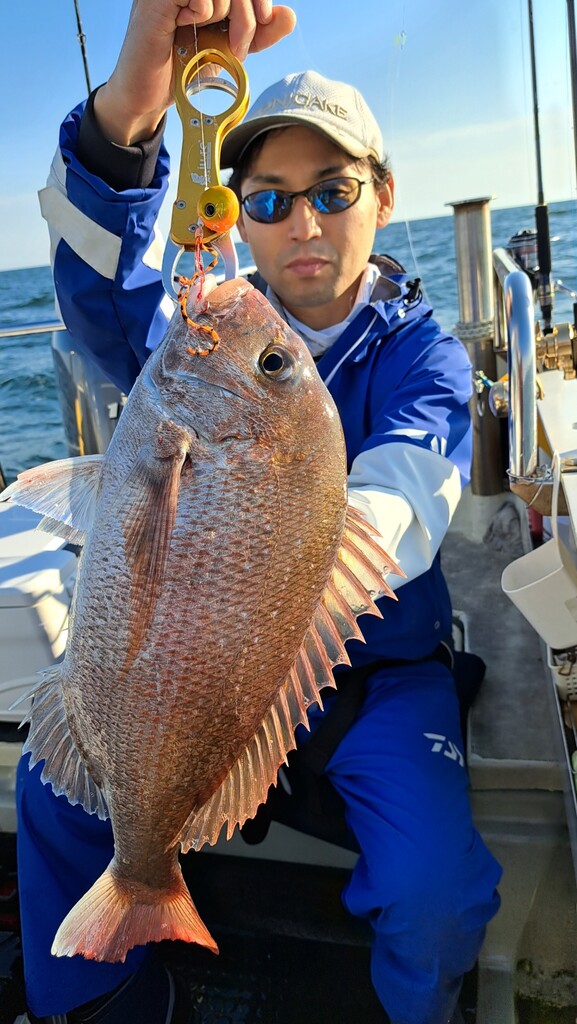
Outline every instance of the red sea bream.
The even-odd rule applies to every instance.
[[[44,759],[43,780],[89,812],[111,817],[116,851],[108,868],[67,916],[54,939],[53,954],[119,961],[133,945],[173,938],[218,948],[198,915],[182,877],[177,853],[215,842],[225,824],[229,834],[257,811],[294,741],[294,731],[323,686],[333,685],[332,665],[348,661],[343,642],[360,634],[355,617],[375,609],[374,598],[388,591],[384,576],[395,568],[379,546],[374,530],[348,505],[345,447],[338,413],[304,344],[250,285],[240,280],[224,283],[210,295],[210,310],[195,316],[198,323],[216,329],[221,342],[209,355],[196,355],[208,336],[186,323],[178,309],[159,348],[152,354],[134,386],[106,455],[64,460],[23,473],[4,495],[45,515],[44,527],[83,544],[65,661],[45,673],[35,691],[26,746],[33,765]]]

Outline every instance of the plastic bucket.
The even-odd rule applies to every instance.
[[[540,547],[524,555],[507,566],[502,575],[501,584],[503,590],[546,643],[553,649],[561,649],[577,645],[577,568],[571,554],[560,538],[558,532],[557,515],[560,469],[558,456],[553,457],[554,478],[552,500],[552,538]]]

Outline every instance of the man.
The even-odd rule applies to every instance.
[[[349,835],[361,854],[342,898],[350,912],[370,920],[374,930],[371,979],[392,1024],[448,1024],[455,1012],[462,976],[475,962],[487,922],[497,910],[499,868],[472,827],[456,694],[443,643],[452,630],[450,601],[437,554],[468,474],[470,457],[470,366],[460,342],[440,331],[414,282],[390,258],[369,261],[375,230],[386,226],[393,208],[394,186],[375,119],[357,90],[310,72],[282,79],[257,99],[245,121],[226,138],[222,162],[233,167],[232,184],[242,199],[239,227],[261,274],[256,283],[309,347],[341,413],[348,452],[350,498],[380,528],[387,549],[407,575],[397,586],[400,601],[385,603],[383,620],[362,620],[367,645],[349,644],[353,666],[366,667],[362,706],[329,754],[323,775],[344,802]],[[51,226],[55,282],[60,309],[75,341],[126,392],[166,327],[158,269],[154,261],[154,225],[166,185],[168,158],[161,146],[163,115],[170,100],[168,67],[172,33],[183,11],[171,0],[137,0],[118,65],[108,83],[66,119],[43,208]],[[151,955],[134,949],[123,966],[53,959],[48,950],[59,922],[108,862],[111,850],[110,828],[53,796],[24,761],[19,770],[19,820],[20,880],[27,991],[32,1021],[175,1023],[187,1019],[184,995]],[[289,26],[290,16],[254,1],[255,49]],[[447,737],[455,757],[437,756],[429,735]],[[236,5],[222,2],[207,14],[234,18]],[[312,711],[313,734],[324,716]],[[238,0],[235,12],[247,13],[247,0]]]

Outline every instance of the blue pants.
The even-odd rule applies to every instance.
[[[447,1024],[457,999],[462,975],[475,964],[487,923],[497,911],[500,868],[473,827],[469,805],[467,772],[463,764],[458,705],[452,678],[442,664],[430,663],[381,671],[370,678],[364,708],[328,763],[327,773],[345,802],[348,823],[362,851],[342,898],[351,913],[369,920],[373,927],[372,980],[379,997],[394,1024]],[[142,948],[131,951],[125,964],[103,964],[75,958],[55,958],[49,953],[53,937],[65,914],[107,865],[113,852],[110,826],[57,798],[40,781],[38,767],[29,773],[27,757],[20,763],[17,786],[19,815],[18,856],[26,990],[30,1009],[39,1016],[62,1013],[111,990],[138,967],[146,953]]]
[[[350,913],[368,919],[373,926],[372,977],[374,988],[394,1024],[447,1024],[456,1005],[463,974],[473,967],[484,939],[485,926],[498,910],[499,898],[496,889],[502,871],[473,827],[468,795],[468,779],[463,760],[458,703],[451,675],[441,664],[430,663],[379,672],[369,679],[368,696],[359,715],[326,767],[331,781],[345,801],[347,819],[362,852],[342,897]]]

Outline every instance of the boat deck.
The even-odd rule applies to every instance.
[[[545,1024],[575,1021],[577,1011],[575,875],[571,837],[575,832],[575,796],[567,749],[568,739],[544,644],[499,587],[504,566],[527,550],[525,507],[505,495],[473,499],[465,494],[443,548],[443,563],[455,608],[462,612],[468,629],[468,648],[483,657],[488,667],[483,685],[469,716],[467,745],[473,809],[477,826],[504,869],[501,886],[502,908],[489,927],[479,963],[477,1024],[514,1024],[515,1020]]]

